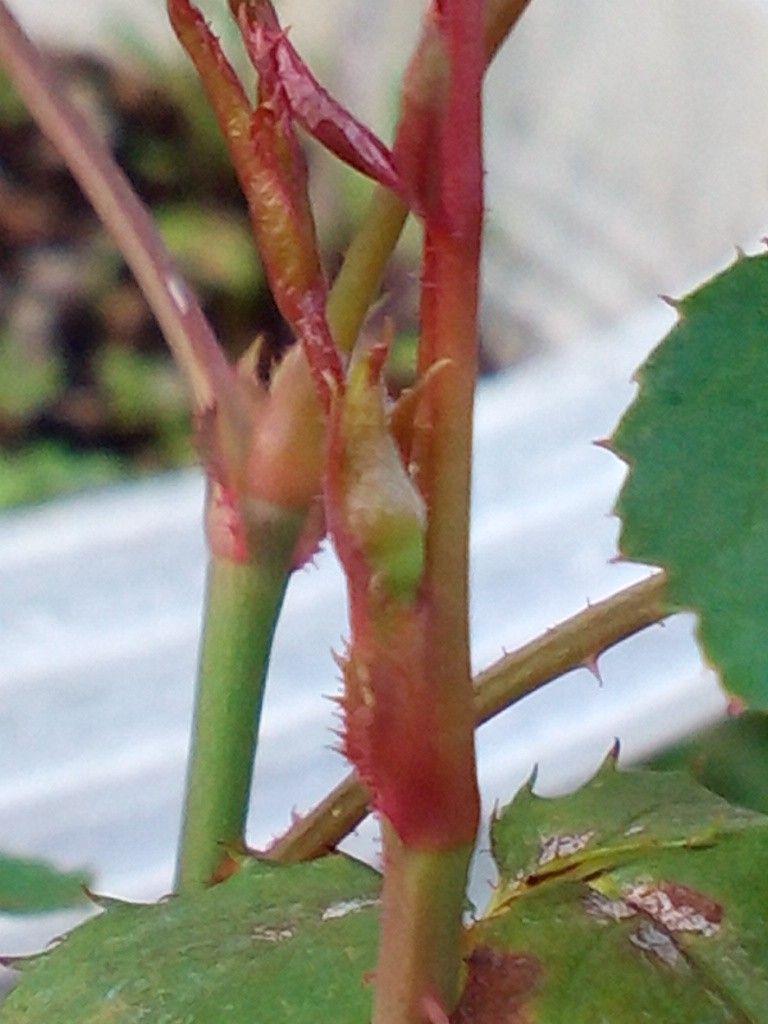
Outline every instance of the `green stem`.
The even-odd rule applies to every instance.
[[[265,566],[253,561],[241,564],[214,557],[209,566],[205,621],[181,841],[177,871],[177,889],[182,892],[208,885],[229,848],[242,845],[248,804],[264,684],[274,630],[288,580],[288,566],[275,561]]]
[[[386,265],[397,243],[407,218],[408,210],[404,203],[393,193],[381,186],[376,186],[366,214],[347,252],[329,294],[327,306],[327,318],[336,344],[343,352],[351,351],[373,300],[378,292]]]
[[[403,846],[390,825],[383,823],[385,866],[382,900],[384,921],[376,977],[376,1002],[372,1024],[396,1021],[411,1024],[422,1024],[446,1009],[449,1013],[455,1006],[460,995],[462,918],[466,877],[472,852],[472,843],[450,851],[424,851]],[[429,1000],[434,1000],[434,1013],[430,1013]]]

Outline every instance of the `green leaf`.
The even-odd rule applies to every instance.
[[[640,392],[621,422],[613,440],[617,453],[631,468],[616,508],[622,522],[620,549],[628,559],[662,566],[667,571],[667,598],[670,610],[694,610],[699,616],[699,635],[706,657],[721,674],[726,687],[757,708],[768,709],[768,459],[768,255],[738,259],[735,264],[679,303],[680,321],[639,371]]]
[[[252,861],[230,880],[210,889],[150,906],[118,904],[75,930],[50,953],[30,961],[0,1015],[3,1024],[137,1024],[148,1021],[154,1024],[256,1024],[262,1020],[282,1024],[359,1024],[370,1016],[371,997],[366,975],[374,965],[377,934],[379,875],[346,857],[334,856],[306,864],[281,866]]]
[[[46,912],[71,907],[84,902],[86,898],[86,887],[89,883],[88,877],[81,873],[61,873],[44,862],[0,855],[0,913],[25,914]]]
[[[768,900],[768,817],[731,807],[680,773],[618,772],[610,759],[584,789],[569,797],[544,801],[525,789],[492,827],[493,847],[500,869],[499,885],[486,917],[475,926],[467,1000],[472,998],[474,970],[485,975],[484,996],[522,964],[527,971],[518,1020],[531,1024],[637,1024],[654,1021],[666,1024],[763,1024],[768,1021],[768,931],[765,916]],[[463,1015],[468,1024],[492,1024],[492,1012],[481,1005],[480,1012]]]
[[[661,769],[687,769],[700,784],[732,802],[768,815],[768,714],[761,712],[746,712],[736,717],[721,722],[691,739],[664,752],[653,759],[652,766]]]

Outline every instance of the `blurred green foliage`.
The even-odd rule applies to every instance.
[[[136,287],[59,158],[44,141],[6,81],[0,77],[0,449],[0,508],[43,500],[80,488],[110,483],[138,473],[186,465],[194,461],[185,396],[162,339]],[[113,68],[90,56],[75,53],[55,58],[64,86],[110,142],[120,164],[153,213],[168,246],[197,292],[226,350],[235,358],[261,333],[273,358],[292,340],[271,299],[252,239],[245,208],[214,118],[191,67],[161,62],[139,39],[125,39],[126,65]],[[316,214],[330,273],[335,267],[370,197],[371,183],[309,144]],[[384,315],[393,317],[402,331],[389,362],[389,381],[395,392],[412,381],[415,364],[418,284],[412,272],[420,245],[419,230],[410,228],[385,288],[385,298],[371,324],[376,331]]]
[[[768,714],[761,712],[745,712],[740,715],[722,722],[657,756],[652,762],[653,767],[665,769],[685,769],[700,783],[730,802],[767,814],[768,810]]]

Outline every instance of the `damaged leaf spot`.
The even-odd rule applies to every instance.
[[[628,888],[622,896],[627,904],[650,917],[671,932],[687,932],[696,933],[706,937],[712,937],[718,932],[723,915],[722,907],[709,897],[688,887],[671,883],[641,884]]]
[[[644,826],[638,823],[631,826],[625,830],[624,835],[625,837],[629,837],[634,836],[640,834],[644,831]]]
[[[254,928],[251,934],[255,940],[274,944],[283,942],[292,939],[294,935],[294,931],[291,927],[285,926],[280,926],[272,927],[260,925]]]
[[[379,905],[380,900],[376,899],[353,899],[355,900],[342,901],[328,906],[323,912],[321,916],[322,921],[332,920],[342,918],[366,908]]]
[[[664,964],[670,967],[675,967],[681,959],[681,955],[669,934],[651,925],[643,925],[630,935],[630,942],[638,948],[661,960]]]
[[[612,899],[596,890],[591,890],[583,899],[584,910],[591,916],[603,922],[624,920],[638,914],[644,915],[670,932],[684,932],[698,934],[708,938],[714,936],[719,930],[723,915],[723,909],[718,903],[704,894],[683,885],[663,882],[659,883],[638,883],[625,887],[620,898]]]
[[[541,867],[555,860],[570,857],[584,850],[595,835],[594,829],[583,833],[563,834],[541,839],[537,860],[537,866]]]
[[[451,1024],[525,1024],[529,1019],[526,1010],[535,991],[542,972],[540,961],[529,955],[508,953],[485,946],[478,946],[468,960],[468,976],[466,986],[460,1003],[450,1018]]]
[[[611,899],[596,890],[590,890],[583,900],[583,905],[588,915],[595,918],[602,923],[622,920],[634,916],[638,912],[621,899]]]

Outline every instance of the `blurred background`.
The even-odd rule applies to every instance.
[[[630,373],[672,322],[656,293],[680,294],[732,258],[736,244],[752,252],[768,229],[768,6],[759,0],[535,0],[489,75],[487,93],[487,223],[481,344],[485,383],[479,399],[473,624],[478,665],[644,573],[640,569],[606,564],[615,547],[615,525],[605,518],[623,471],[588,442],[609,432],[631,396]],[[64,868],[90,866],[97,885],[136,899],[156,896],[168,889],[183,774],[204,557],[198,525],[201,491],[198,474],[154,475],[194,465],[184,393],[141,296],[59,161],[0,78],[0,508],[0,805],[0,849],[53,859]],[[81,0],[77,5],[11,0],[10,6],[55,62],[66,88],[107,139],[199,293],[224,345],[235,356],[262,330],[277,351],[289,340],[271,301],[215,125],[166,24],[161,0]],[[691,623],[682,618],[606,659],[603,690],[584,672],[544,703],[531,702],[491,728],[482,743],[487,800],[509,795],[538,759],[544,788],[556,792],[589,774],[617,734],[635,760],[722,714],[723,703],[695,653]],[[326,652],[344,632],[342,587],[329,561],[297,581],[275,665],[252,840],[262,841],[286,823],[291,799],[306,807],[342,770],[326,745],[328,712],[316,691],[335,687]],[[325,83],[388,140],[396,116],[398,80],[416,30],[411,0],[290,0],[278,5],[295,41]],[[314,195],[327,268],[333,273],[368,196],[368,184],[309,147]],[[758,716],[740,727],[733,760],[732,722],[710,748],[671,752],[711,779],[733,779],[731,793],[754,804],[766,799],[754,767],[765,754],[765,726]],[[382,309],[396,318],[398,342],[389,371],[393,392],[410,380],[417,324],[418,231],[411,227],[391,264]],[[33,948],[75,919],[65,916],[25,919],[0,915],[0,952]],[[309,725],[316,730],[318,754],[291,760]],[[222,1],[205,7],[234,48]]]
[[[527,355],[611,327],[649,304],[658,291],[674,294],[729,257],[737,243],[748,248],[768,229],[768,71],[760,57],[768,40],[767,8],[754,0],[622,0],[564,5],[556,0],[536,0],[489,76],[487,149],[489,206],[483,339],[484,369],[495,371]],[[43,142],[7,86],[0,84],[0,507],[191,461],[184,400],[161,339],[133,282],[54,153]],[[240,195],[200,90],[166,27],[161,0],[120,5],[112,0],[85,1],[70,11],[35,0],[11,3],[35,37],[51,46],[67,88],[103,132],[136,187],[155,212],[164,235],[198,289],[224,343],[235,355],[262,329],[278,348],[287,340],[269,296],[242,212]],[[411,3],[338,0],[320,5],[284,3],[283,18],[325,82],[388,139],[396,113],[398,79],[414,32]],[[311,148],[316,206],[329,271],[333,272],[368,194],[367,183]],[[392,385],[406,380],[416,320],[416,232],[394,260],[385,291],[402,336]],[[207,4],[231,40],[232,32],[214,3]],[[349,42],[339,51],[339,24]]]

